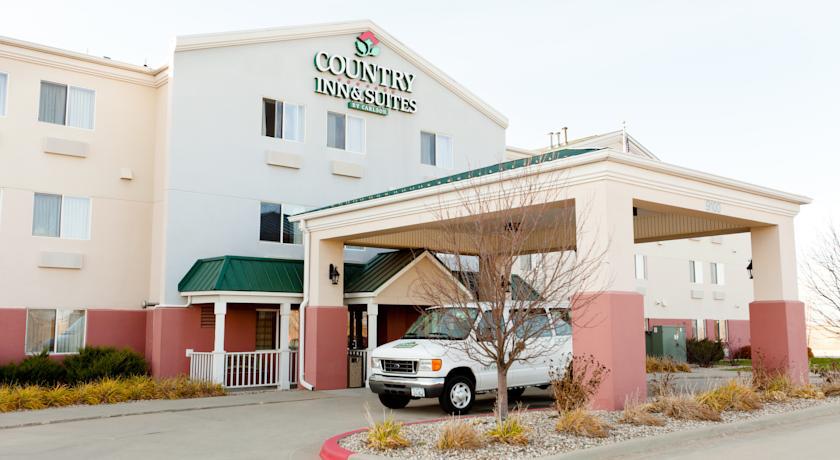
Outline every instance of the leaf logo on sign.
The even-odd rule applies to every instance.
[[[381,49],[378,47],[379,41],[372,32],[366,31],[358,36],[355,43],[356,53],[359,57],[377,56]]]

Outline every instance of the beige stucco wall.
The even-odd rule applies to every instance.
[[[0,187],[2,194],[0,215],[0,306],[80,308],[139,308],[148,290],[156,111],[156,90],[153,75],[148,71],[86,61],[0,42],[0,71],[9,74],[8,103],[5,117],[0,117]],[[91,198],[90,239],[84,241],[32,236],[33,195],[37,192],[82,196]],[[95,90],[95,122],[92,130],[38,122],[40,84],[43,80]],[[80,157],[43,153],[44,137],[87,143],[88,156]],[[43,251],[82,255],[82,269],[38,268]],[[122,168],[130,168],[134,180],[120,179]]]

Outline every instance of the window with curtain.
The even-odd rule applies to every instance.
[[[260,218],[260,241],[282,242],[282,220],[281,205],[273,203],[261,203]]]
[[[689,260],[690,278],[691,283],[699,284],[703,284],[703,274],[702,265],[699,261],[693,260]]]
[[[289,244],[303,244],[302,235],[299,225],[299,222],[289,222],[289,216],[305,211],[305,208],[301,206],[291,205],[282,205],[283,223],[283,229],[282,242]]]
[[[454,158],[452,142],[452,138],[448,136],[425,132],[421,132],[421,163],[423,164],[450,169],[454,169]]]
[[[289,140],[302,142],[304,139],[304,133],[305,111],[304,106],[288,103],[284,103],[283,132],[283,138]]]
[[[634,256],[635,268],[635,276],[637,280],[646,280],[647,278],[646,255],[637,254]]]
[[[353,152],[361,153],[365,152],[365,120],[357,117],[347,116],[346,150]]]
[[[62,238],[86,240],[90,238],[90,199],[85,197],[75,197],[36,193],[34,197],[32,235],[37,236],[58,237]]]
[[[84,310],[29,309],[27,313],[27,321],[25,345],[26,352],[35,354],[43,352],[54,353],[75,353],[84,346],[85,324],[85,314]]]
[[[710,264],[710,270],[711,284],[718,285],[724,285],[725,278],[724,275],[724,264],[720,263],[714,263],[714,262]]]
[[[39,112],[39,121],[88,129],[93,129],[94,125],[95,103],[95,91],[88,89],[41,81]]]
[[[331,112],[328,112],[327,129],[327,146],[333,148],[345,150],[345,139],[346,130],[345,125],[345,115]]]
[[[0,116],[6,116],[6,109],[7,89],[8,75],[4,73],[0,73]]]

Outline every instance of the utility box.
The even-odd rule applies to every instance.
[[[363,374],[365,363],[363,357],[350,355],[348,358],[348,388],[360,388],[364,385],[363,378]]]
[[[687,362],[685,329],[683,327],[671,326],[654,326],[651,331],[646,332],[646,351],[649,356],[668,357],[678,362]]]

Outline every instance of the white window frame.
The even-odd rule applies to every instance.
[[[455,170],[455,155],[454,136],[450,134],[438,132],[431,130],[426,130],[420,129],[420,163],[421,165],[439,168],[447,170]],[[432,165],[422,162],[422,134],[425,133],[435,136],[435,164]],[[440,164],[439,157],[437,152],[438,140],[439,137],[445,137],[449,139],[451,150],[451,166],[444,166]]]
[[[264,204],[279,205],[280,207],[281,224],[280,233],[280,241],[274,241],[258,239],[259,243],[266,244],[280,245],[295,246],[302,246],[303,243],[288,243],[283,240],[283,217],[287,206],[292,207],[296,207],[306,211],[308,207],[289,203],[279,202],[273,201],[261,200],[260,205]],[[261,226],[261,221],[259,225]]]
[[[29,310],[50,310],[55,311],[56,320],[53,328],[52,349],[48,351],[48,355],[52,355],[61,356],[78,354],[78,351],[72,352],[58,352],[54,351],[57,343],[58,331],[58,311],[82,311],[84,319],[84,329],[82,332],[82,342],[79,349],[81,349],[86,347],[88,320],[87,316],[88,310],[84,308],[27,308],[26,320],[24,329],[25,333],[24,344],[24,350],[28,349],[28,332]],[[26,351],[25,355],[32,356],[40,354],[42,352],[32,352]]]
[[[33,211],[34,209],[34,204],[35,194],[56,195],[61,196],[61,202],[59,230],[59,236],[36,235],[32,235],[33,237],[46,238],[54,238],[78,241],[90,241],[92,233],[92,220],[93,214],[92,203],[92,199],[89,197],[74,195],[69,195],[46,192],[35,192],[33,195]],[[72,238],[64,236],[61,222],[64,222],[64,217],[65,209],[64,202],[65,198],[73,198],[86,199],[88,203],[88,212],[87,233],[86,238]],[[34,223],[35,216],[32,217]]]
[[[725,286],[725,271],[724,264],[720,262],[710,262],[710,280],[711,284],[718,286]]]
[[[345,145],[344,149],[327,145],[327,148],[339,151],[347,152],[356,154],[365,155],[367,148],[367,120],[363,117],[356,116],[343,112],[328,110],[327,113],[327,123],[326,128],[327,132],[325,137],[328,143],[329,133],[329,113],[340,115],[345,117],[344,127],[345,131],[344,135]],[[360,151],[351,150],[347,148],[349,128],[348,118],[352,118],[361,120],[363,124],[362,145],[362,150]]]
[[[703,284],[703,263],[697,260],[691,259],[689,262],[689,273],[690,277],[689,280],[692,284]]]
[[[40,83],[44,82],[56,85],[62,85],[67,87],[65,98],[65,106],[64,123],[62,124],[48,122],[40,120],[40,110],[36,114],[36,118],[39,123],[58,126],[61,126],[88,131],[94,131],[96,126],[97,98],[95,89],[62,83],[50,80],[40,80],[39,85],[39,105],[40,103]],[[74,88],[93,92],[94,96],[93,112],[92,117],[92,128],[87,128],[70,125],[67,123],[70,105],[69,103],[70,89]]]
[[[10,75],[6,72],[0,71],[0,75],[1,74],[5,76],[5,98],[4,103],[2,107],[0,107],[0,118],[4,118],[7,117],[8,111],[8,103],[10,95],[9,86],[10,88]]]
[[[270,96],[264,96],[260,99],[261,105],[261,117],[265,117],[265,99],[272,101],[276,104],[278,102],[282,103],[283,105],[282,137],[274,137],[268,136],[264,133],[261,133],[261,137],[265,137],[271,139],[277,139],[289,142],[304,143],[306,139],[307,130],[306,127],[306,114],[307,110],[305,104],[300,104],[277,98]],[[287,131],[286,124],[288,118],[286,111],[289,104],[303,108],[304,115],[303,118],[303,130],[301,140],[290,139],[285,136]],[[264,118],[260,123],[264,123]]]
[[[634,254],[634,272],[636,280],[648,280],[647,256],[642,254]],[[640,274],[639,266],[641,260],[641,272]]]

